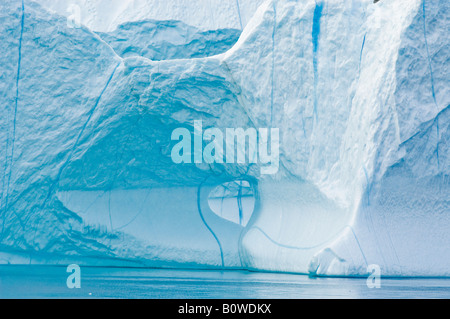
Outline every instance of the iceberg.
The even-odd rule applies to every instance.
[[[379,265],[383,276],[450,276],[450,248],[449,74],[448,1],[406,0],[384,0],[374,4],[372,0],[160,1],[92,1],[86,6],[83,1],[5,0],[0,5],[0,40],[4,44],[0,58],[0,170],[0,263],[67,264],[114,266],[219,268],[301,273],[316,276],[366,276],[370,265]],[[261,174],[262,163],[254,162],[175,163],[172,159],[172,131],[182,127],[194,132],[193,123],[199,120],[207,127],[225,132],[227,128],[279,128],[279,168],[275,174]],[[69,5],[78,5],[82,13],[79,28],[68,23]]]

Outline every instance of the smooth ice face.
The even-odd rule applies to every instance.
[[[374,1],[221,1],[207,19],[205,13],[213,8],[200,2],[184,2],[128,1],[113,3],[72,1],[84,11],[80,29],[71,27],[63,1],[3,1],[0,13],[0,39],[6,49],[0,57],[1,78],[0,140],[1,158],[0,263],[73,263],[102,265],[228,267],[307,273],[315,275],[365,275],[370,264],[380,265],[383,276],[449,276],[450,221],[449,136],[448,18],[449,4],[445,1],[410,0]],[[170,155],[175,143],[170,134],[181,127],[193,133],[195,121],[201,121],[204,129],[213,128],[223,132],[228,128],[279,129],[279,168],[276,174],[261,174],[261,163],[175,163]],[[188,135],[194,144],[199,135]]]

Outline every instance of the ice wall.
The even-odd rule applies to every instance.
[[[295,2],[267,2],[257,18],[251,21],[237,45],[227,53],[224,61],[230,69],[245,98],[249,115],[260,126],[269,125],[283,128],[282,144],[286,176],[260,180],[261,206],[257,221],[245,231],[243,245],[249,256],[246,261],[251,268],[309,272],[318,275],[363,275],[370,264],[379,264],[384,275],[448,275],[449,258],[446,250],[450,243],[449,229],[448,130],[448,70],[444,61],[448,61],[448,40],[445,34],[449,5],[441,2],[405,1],[385,1],[373,6],[370,1],[328,2],[304,1],[301,6]],[[250,64],[245,62],[249,56],[258,63]],[[262,87],[259,78],[266,81]]]
[[[188,46],[186,29],[202,39],[203,30],[238,29],[232,9],[220,10],[222,19],[204,19],[202,9],[180,5],[166,18],[164,9],[147,11],[142,8],[159,8],[137,0],[139,16],[118,5],[112,6],[105,21],[94,15],[83,21],[88,27],[69,28],[65,17],[52,14],[35,2],[6,0],[0,6],[0,36],[5,48],[0,57],[1,127],[0,146],[4,153],[0,160],[2,173],[0,262],[54,263],[77,262],[82,264],[217,267],[240,267],[260,270],[287,271],[320,275],[366,275],[368,264],[380,265],[384,276],[449,276],[449,159],[448,24],[449,6],[445,1],[409,0],[359,1],[264,1],[246,25],[240,38],[230,50],[205,53],[203,58],[193,58],[197,49]],[[174,164],[170,157],[172,130],[181,126],[192,130],[193,121],[200,119],[205,127],[224,129],[229,127],[280,128],[280,170],[275,176],[260,175],[258,165],[204,164]],[[162,20],[180,20],[184,22],[154,22],[158,28],[171,28],[173,50],[157,59],[140,52],[129,58],[107,36],[116,35],[127,21]],[[254,213],[245,225],[234,222],[232,207],[226,219],[211,210],[207,195],[218,185],[235,180],[244,180],[254,188]],[[119,33],[130,43],[141,43],[132,31]],[[61,2],[54,1],[51,8],[63,14]],[[212,38],[231,43],[232,34]],[[156,47],[160,43],[152,38],[144,46]],[[135,22],[139,32],[149,30]],[[184,12],[183,19],[177,19],[177,12]],[[48,7],[51,2],[38,1]]]

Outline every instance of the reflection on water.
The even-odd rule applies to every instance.
[[[393,279],[383,278],[380,289],[368,289],[365,279],[345,278],[309,278],[308,276],[289,274],[261,273],[241,271],[189,270],[100,268],[81,267],[81,289],[68,289],[66,285],[67,273],[65,267],[36,266],[0,266],[0,298],[172,298],[179,299],[216,298],[220,299],[235,298],[241,299],[274,298],[450,298],[450,279],[442,278],[405,279],[397,278]]]

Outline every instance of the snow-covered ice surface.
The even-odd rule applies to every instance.
[[[449,2],[444,0],[384,0],[374,5],[372,0],[162,1],[54,1],[8,0],[0,2],[0,150],[0,200],[0,263],[117,266],[164,266],[240,268],[332,276],[365,276],[371,264],[379,265],[383,276],[450,276],[450,240],[449,81]],[[171,132],[180,126],[192,129],[193,121],[202,119],[204,128],[280,128],[280,169],[276,175],[260,175],[258,164],[175,164],[171,158]],[[225,194],[220,204],[214,197],[218,186],[234,182],[246,186],[248,197],[242,202],[243,189]],[[80,5],[82,28],[71,28],[67,22],[69,3]]]
[[[105,32],[112,32],[121,24],[149,19],[158,20],[174,20],[181,21],[199,29],[205,30],[228,29],[243,29],[251,18],[263,0],[149,0],[34,0],[50,11],[69,17],[78,14],[82,23],[94,31]]]

